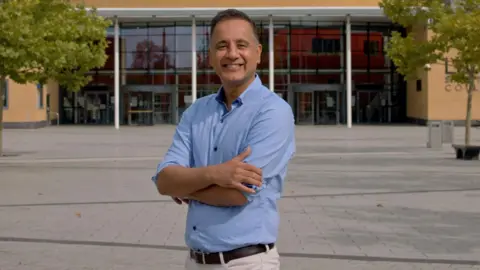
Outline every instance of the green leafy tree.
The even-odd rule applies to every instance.
[[[53,80],[71,91],[77,91],[92,79],[84,74],[94,68],[101,67],[105,64],[107,57],[105,50],[108,45],[106,38],[107,27],[111,25],[110,21],[96,14],[96,9],[89,10],[83,5],[75,5],[66,0],[0,0],[0,79],[2,83],[7,78],[21,84],[32,83],[46,84],[48,80]],[[3,102],[0,102],[0,155],[2,154]],[[4,98],[5,94],[4,84],[0,83],[0,97]]]
[[[395,23],[399,24],[410,30],[417,28],[422,28],[427,30],[431,33],[428,39],[416,37],[415,31],[410,31],[406,37],[397,32],[393,33],[387,49],[387,54],[398,68],[398,72],[405,76],[407,80],[417,79],[418,71],[428,65],[446,61],[453,72],[450,77],[451,81],[465,86],[467,94],[465,145],[470,145],[472,100],[475,89],[475,84],[480,68],[480,0],[382,0],[379,5],[387,16]]]

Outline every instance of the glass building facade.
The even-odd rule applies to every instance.
[[[208,48],[210,33],[209,22],[195,21],[196,53],[192,53],[192,20],[187,21],[124,23],[119,23],[119,51],[120,89],[119,104],[120,124],[131,125],[176,124],[185,110],[195,97],[192,93],[192,84],[196,87],[196,98],[217,92],[221,83],[208,62]],[[290,21],[274,21],[273,45],[274,91],[290,103],[294,112],[297,124],[343,124],[347,122],[346,95],[346,26],[344,22],[332,23],[320,21]],[[406,85],[385,53],[385,46],[393,30],[402,30],[388,23],[351,23],[351,33],[352,123],[362,124],[406,122]],[[108,29],[110,45],[106,52],[109,57],[103,68],[91,71],[92,81],[82,91],[74,93],[61,88],[59,102],[62,124],[114,124],[114,80],[115,76],[114,51],[114,30]],[[256,21],[263,48],[262,59],[257,71],[264,84],[269,88],[269,21]],[[196,84],[192,77],[192,66],[196,71]]]

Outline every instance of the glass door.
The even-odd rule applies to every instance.
[[[363,123],[367,124],[372,123],[381,123],[388,119],[385,116],[385,109],[386,101],[383,97],[382,92],[378,91],[358,90],[356,92],[356,103],[355,101],[356,109],[356,123]]]
[[[172,103],[172,94],[170,93],[155,93],[154,96],[154,124],[168,124],[172,123],[172,111],[171,107]]]
[[[85,111],[84,120],[85,124],[110,124],[110,117],[109,111],[110,107],[109,100],[109,92],[86,92],[84,95],[84,107]]]
[[[130,125],[153,125],[153,113],[152,98],[153,92],[129,92],[129,100],[128,123]]]
[[[332,124],[338,124],[340,120],[339,109],[340,108],[339,103],[339,95],[337,91],[314,91],[315,105],[315,124],[325,125]]]
[[[313,118],[313,92],[296,92],[295,95],[296,119],[296,123],[299,124],[313,124],[314,119]]]

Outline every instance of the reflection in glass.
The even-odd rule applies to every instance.
[[[192,55],[191,51],[187,52],[176,52],[175,57],[175,68],[178,69],[191,70],[192,64]]]
[[[151,36],[162,36],[160,35],[174,36],[175,34],[175,28],[174,23],[163,23],[165,24],[159,23],[150,23],[149,26],[148,31],[148,35]]]
[[[304,94],[288,94],[289,84],[344,84],[345,60],[344,54],[345,46],[344,24],[322,23],[314,21],[306,22],[289,21],[285,22],[275,21],[274,28],[274,66],[275,70],[274,91],[285,99],[290,98],[289,103],[296,106],[294,110],[301,115],[300,119],[310,123],[324,119],[319,115],[318,104],[326,102],[324,96]],[[178,89],[178,96],[173,92],[151,97],[159,104],[166,108],[161,114],[156,114],[153,121],[158,123],[174,121],[181,113],[176,106],[170,106],[171,102],[179,102],[180,109],[184,109],[189,105],[184,103],[183,97],[191,95],[191,86],[192,82],[191,71],[192,66],[191,39],[192,30],[190,21],[182,22],[159,22],[128,24],[122,24],[120,30],[121,84],[150,85],[176,85],[171,89]],[[352,25],[352,59],[354,90],[362,90],[369,91],[379,87],[392,95],[391,100],[402,100],[402,91],[401,80],[392,78],[397,75],[390,72],[391,62],[385,55],[384,47],[389,38],[393,26],[368,23]],[[221,82],[209,64],[210,27],[209,22],[197,21],[196,36],[197,97],[217,92]],[[269,87],[269,78],[268,74],[269,62],[268,21],[256,21],[259,37],[263,50],[258,72],[264,85]],[[113,45],[113,28],[110,28],[108,38],[111,44],[106,50],[108,58],[102,70],[111,71],[110,75],[103,75],[94,74],[94,79],[89,85],[108,85],[113,89],[114,50]],[[343,102],[335,103],[344,119],[345,107]],[[376,117],[365,117],[365,119],[379,119]],[[120,100],[128,103],[128,98]],[[399,101],[397,107],[403,106]],[[341,101],[346,97],[342,94]]]
[[[290,47],[291,51],[290,60],[291,69],[307,69],[311,70],[326,69],[341,69],[341,26],[325,26],[317,25],[317,23],[311,23],[306,25],[294,25],[290,30]]]
[[[122,23],[120,26],[120,35],[121,37],[126,36],[146,36],[148,35],[147,24],[145,23]]]
[[[125,68],[128,69],[138,70],[141,69],[145,70],[150,69],[156,69],[160,70],[173,69],[175,66],[175,57],[174,53],[168,53],[148,51],[142,51],[123,53],[123,55],[126,64]]]
[[[175,36],[173,35],[162,35],[158,36],[150,36],[148,37],[149,41],[156,45],[151,48],[152,51],[175,51]]]
[[[154,96],[154,124],[167,124],[172,122],[171,112],[172,99],[170,93],[155,93]]]
[[[291,74],[291,83],[300,84],[336,84],[340,83],[341,79],[341,73],[323,74],[309,74],[302,72],[298,72],[300,73]]]
[[[388,41],[392,29],[393,29],[391,25],[376,25],[370,23],[356,24],[352,25],[352,69],[383,70],[390,68],[391,62],[386,55],[384,48]]]

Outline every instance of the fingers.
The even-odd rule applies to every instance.
[[[245,163],[244,163],[242,164],[241,165],[242,169],[244,169],[244,170],[252,172],[257,175],[261,177],[260,178],[262,177],[262,170],[253,165]]]
[[[262,176],[253,172],[241,169],[240,169],[238,174],[237,175],[235,182],[253,185],[259,187],[262,185]]]
[[[244,191],[244,192],[252,194],[255,193],[255,190],[246,186],[241,183],[237,182],[236,181],[233,185],[233,187],[239,190],[240,191]]]
[[[244,177],[240,182],[240,183],[247,184],[255,186],[260,187],[262,184],[261,180],[259,180],[249,177]]]
[[[242,161],[250,155],[251,151],[251,147],[249,145],[244,151],[232,159],[240,161]]]

